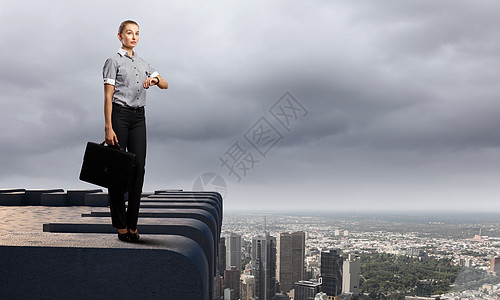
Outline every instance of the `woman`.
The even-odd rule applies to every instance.
[[[145,171],[146,143],[146,128],[144,107],[146,103],[146,89],[155,85],[162,89],[168,89],[168,83],[159,75],[157,71],[135,53],[134,48],[139,40],[139,26],[135,21],[127,20],[120,24],[118,32],[118,39],[123,43],[117,54],[106,60],[103,68],[104,90],[105,141],[109,146],[118,143],[129,152],[136,154],[136,177],[128,195],[128,209],[125,208],[124,193],[109,189],[110,207],[112,219],[112,225],[118,230],[118,238],[123,241],[138,242],[139,236],[137,229],[137,223]]]

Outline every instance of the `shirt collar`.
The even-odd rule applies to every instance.
[[[126,56],[129,57],[128,52],[122,48],[119,48],[118,53],[118,54],[122,56]],[[136,54],[135,49],[133,52],[133,55],[135,58]]]

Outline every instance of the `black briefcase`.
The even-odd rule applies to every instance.
[[[100,144],[91,142],[88,142],[86,148],[79,178],[80,180],[118,191],[125,192],[129,191],[135,178],[136,160],[136,155],[132,153],[124,151],[119,145],[115,146],[106,146],[104,142]]]

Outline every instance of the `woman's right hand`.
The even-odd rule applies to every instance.
[[[111,145],[115,145],[115,143],[118,143],[118,140],[116,135],[113,129],[110,128],[105,130],[105,140],[106,144]]]

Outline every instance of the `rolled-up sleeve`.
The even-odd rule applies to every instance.
[[[154,71],[151,75],[150,77],[156,77],[160,74],[156,71]]]
[[[106,61],[103,68],[103,78],[104,84],[109,84],[114,86],[116,81],[117,67],[117,63],[112,59],[110,58],[106,60]]]
[[[148,77],[155,77],[159,75],[159,73],[155,70],[157,69],[153,68],[150,64],[147,64],[148,72]]]

